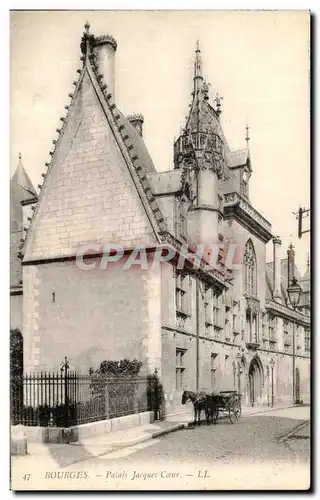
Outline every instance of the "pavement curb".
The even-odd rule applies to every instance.
[[[163,435],[171,433],[181,429],[185,428],[185,423],[175,424],[167,428],[151,432],[149,435],[142,436],[129,440],[123,441],[125,440],[109,442],[105,444],[111,450],[117,449],[121,449],[127,447],[133,446],[140,443],[159,437]],[[77,446],[96,446],[96,443],[86,443],[79,441],[80,442],[70,443],[70,445]],[[104,445],[103,441],[100,446]]]
[[[160,430],[153,433],[152,434],[152,438],[156,438],[162,435],[168,434],[182,429],[186,427],[186,424],[184,423],[180,423],[182,424],[177,424],[167,429]]]
[[[274,407],[270,407],[262,408],[259,410],[258,411],[258,407],[256,412],[248,413],[243,413],[242,412],[241,417],[248,417],[259,414],[267,412],[282,410],[287,409],[301,407],[308,406],[310,405],[302,404],[299,404],[295,405],[289,405]]]

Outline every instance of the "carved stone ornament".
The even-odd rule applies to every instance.
[[[224,195],[224,202],[227,203],[234,203],[240,200],[237,194],[235,193],[228,193]]]
[[[204,157],[206,161],[211,162],[213,161],[213,155],[211,151],[205,151],[204,153]]]
[[[178,315],[177,314],[177,319],[176,324],[178,328],[184,329],[185,324],[186,320],[186,317]]]
[[[94,43],[94,35],[85,32],[82,37],[80,47],[82,54],[86,54],[87,46],[87,42],[89,42],[88,44],[90,49],[89,50],[91,53]]]

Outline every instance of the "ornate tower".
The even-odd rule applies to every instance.
[[[194,66],[194,88],[192,94],[193,98],[189,115],[184,129],[174,145],[174,157],[175,169],[182,169],[183,184],[188,186],[187,191],[190,197],[190,204],[186,215],[188,239],[195,244],[203,243],[206,247],[219,242],[219,223],[222,218],[222,208],[218,195],[218,179],[224,176],[227,168],[225,164],[224,153],[224,138],[220,123],[221,103],[221,98],[217,97],[215,108],[209,104],[209,85],[204,81],[200,48],[197,42]]]

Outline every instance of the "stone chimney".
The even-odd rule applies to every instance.
[[[290,286],[292,282],[292,278],[294,277],[295,254],[294,248],[292,244],[293,243],[291,243],[287,251],[287,255],[288,257],[287,261],[288,265],[287,272],[288,286]]]
[[[143,134],[143,127],[144,119],[143,115],[139,113],[140,114],[135,114],[127,116],[128,121],[130,122],[137,131],[141,137]]]
[[[115,102],[115,52],[117,48],[117,43],[115,39],[110,35],[105,35],[94,38],[93,46],[93,50],[97,57],[97,63],[99,67],[99,73],[103,75],[105,84],[107,85],[110,92],[112,96],[113,102]]]
[[[281,240],[279,236],[274,236],[273,241],[273,299],[278,302],[282,303],[281,284],[281,265],[280,254]]]

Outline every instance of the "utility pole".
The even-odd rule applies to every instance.
[[[302,230],[302,220],[306,218],[310,215],[310,209],[308,209],[300,207],[298,211],[299,212],[293,212],[293,215],[296,215],[296,219],[298,220],[298,238],[301,239],[302,235],[305,233],[310,232],[310,229],[306,230]]]

